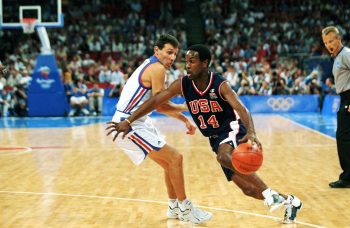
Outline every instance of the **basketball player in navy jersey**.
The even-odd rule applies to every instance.
[[[261,144],[256,135],[252,118],[249,112],[240,100],[238,96],[231,88],[228,82],[219,74],[208,71],[211,58],[210,50],[204,45],[198,44],[190,47],[186,54],[186,68],[188,75],[175,81],[165,90],[151,98],[142,105],[131,115],[126,120],[119,123],[113,122],[109,122],[108,133],[116,132],[115,136],[113,140],[117,138],[119,133],[123,132],[123,138],[128,134],[130,127],[130,123],[145,115],[154,109],[159,105],[169,100],[176,95],[180,94],[185,97],[186,103],[194,121],[204,136],[209,138],[212,149],[217,155],[217,161],[219,162],[228,181],[233,181],[246,195],[260,200],[264,200],[265,205],[269,206],[272,211],[283,205],[286,207],[283,223],[292,223],[296,220],[297,212],[302,208],[302,202],[296,197],[292,195],[283,195],[271,189],[259,178],[257,174],[245,175],[238,173],[233,167],[231,161],[231,155],[234,148],[241,143],[249,140],[261,148]]]
[[[186,196],[184,179],[183,175],[182,156],[179,152],[169,145],[155,126],[154,126],[150,117],[146,116],[135,121],[131,125],[131,130],[125,140],[119,139],[115,140],[116,144],[131,160],[135,165],[139,165],[148,157],[159,165],[164,169],[164,177],[169,199],[168,205],[167,216],[169,218],[199,224],[207,222],[212,218],[212,214],[196,207]],[[143,103],[153,96],[165,89],[165,71],[170,68],[177,56],[179,43],[177,39],[171,35],[162,33],[155,43],[154,50],[154,55],[145,60],[132,74],[127,81],[120,96],[119,100],[116,106],[116,110],[112,120],[117,123],[126,119]],[[169,102],[161,105],[157,110],[158,111],[182,121],[186,126],[188,134],[194,134],[196,129],[188,118],[181,113],[184,109],[184,105],[174,105]]]

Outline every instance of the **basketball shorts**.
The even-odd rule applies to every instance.
[[[70,101],[76,104],[82,104],[83,102],[87,102],[87,98],[84,96],[77,97],[73,96],[70,98]]]
[[[246,131],[243,125],[239,124],[239,122],[237,121],[232,121],[230,124],[230,131],[225,131],[218,133],[220,134],[214,135],[209,137],[209,141],[213,151],[217,154],[219,146],[224,143],[228,144],[232,146],[232,151],[239,144],[241,144],[237,141],[242,138],[243,138],[246,133]],[[225,167],[221,166],[224,173],[228,181],[231,181],[234,174],[234,171]]]
[[[118,147],[122,149],[125,154],[130,158],[135,165],[140,165],[144,160],[148,154],[153,150],[158,152],[166,143],[164,137],[154,126],[151,119],[147,116],[139,119],[135,121],[131,124],[131,129],[124,139],[122,139],[122,133],[118,135],[117,139],[115,141]],[[117,111],[116,112],[113,117],[112,121],[117,122],[121,122],[130,115]]]

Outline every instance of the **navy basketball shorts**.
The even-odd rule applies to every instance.
[[[217,154],[219,146],[219,145],[224,143],[232,146],[232,151],[239,144],[241,144],[237,141],[242,138],[243,138],[246,133],[246,132],[242,126],[239,126],[232,129],[234,130],[230,131],[222,132],[222,133],[215,135],[209,137],[209,141],[213,151]],[[224,173],[228,181],[231,181],[234,174],[234,171],[225,167],[221,166]]]

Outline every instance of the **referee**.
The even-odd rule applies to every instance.
[[[340,175],[339,180],[329,183],[330,188],[350,188],[350,48],[342,46],[341,36],[336,26],[328,26],[322,30],[322,37],[324,44],[334,61],[332,70],[335,81],[336,91],[340,96],[341,101],[339,110],[337,113],[337,128],[336,137],[339,161],[340,161],[340,165],[343,171]]]

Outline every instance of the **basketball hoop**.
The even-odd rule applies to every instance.
[[[38,20],[35,18],[24,18],[21,20],[22,24],[23,31],[25,34],[29,34],[34,33],[36,24],[37,24]]]

